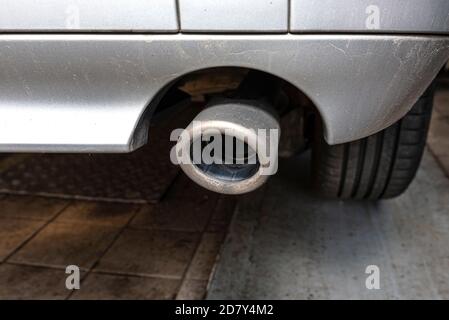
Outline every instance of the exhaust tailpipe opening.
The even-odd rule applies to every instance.
[[[176,152],[182,170],[194,181],[208,190],[224,194],[241,194],[253,191],[263,185],[269,177],[277,171],[277,150],[280,134],[280,126],[278,121],[265,104],[258,101],[235,101],[231,100],[214,103],[199,114],[184,131],[177,143]],[[185,160],[186,151],[189,156]]]
[[[221,142],[226,141],[226,139],[232,139],[232,148],[223,147],[222,153],[214,156],[217,156],[222,160],[221,163],[212,163],[208,164],[202,163],[194,164],[199,170],[208,175],[227,182],[237,182],[249,179],[257,173],[260,167],[260,163],[254,150],[245,142],[238,140],[234,137],[221,134]],[[202,151],[210,145],[210,140],[214,140],[214,137],[209,137],[202,135],[203,144]],[[243,150],[243,154],[239,155],[237,151],[239,149]],[[225,142],[222,146],[226,146]],[[194,144],[192,144],[192,151]]]

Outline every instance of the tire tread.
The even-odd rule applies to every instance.
[[[344,199],[366,199],[375,200],[397,197],[406,190],[416,175],[424,150],[431,116],[433,100],[433,85],[416,103],[407,115],[402,119],[388,128],[372,136],[352,142],[333,146],[328,145],[321,136],[315,143],[313,149],[314,173],[315,185],[320,192],[330,197]]]

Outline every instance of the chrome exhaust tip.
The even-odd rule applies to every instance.
[[[262,186],[272,174],[277,172],[277,152],[280,134],[280,126],[278,121],[265,104],[257,101],[242,101],[225,101],[214,103],[199,114],[183,132],[179,138],[176,147],[177,160],[185,174],[198,184],[207,189],[221,194],[242,194],[250,192]]]

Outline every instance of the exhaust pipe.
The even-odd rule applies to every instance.
[[[277,152],[280,135],[280,124],[267,105],[259,101],[249,100],[230,100],[213,103],[198,115],[179,137],[176,147],[176,154],[177,160],[185,174],[198,184],[207,189],[218,193],[235,195],[251,192],[264,184],[270,175],[277,172]]]

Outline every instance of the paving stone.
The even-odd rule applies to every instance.
[[[449,177],[449,156],[440,156],[442,157],[438,157],[438,160],[437,158],[439,164],[442,168],[446,175],[447,176]]]
[[[41,221],[28,220],[22,219],[10,219],[0,218],[0,261],[3,261],[7,256],[11,254],[21,245],[33,235],[37,230],[43,226],[45,222]]]
[[[187,231],[195,231],[200,232],[204,230],[215,207],[217,198],[193,198],[186,201],[182,199],[179,199],[175,201],[165,201],[156,206],[146,206],[142,208],[130,224],[132,227],[139,228]]]
[[[449,91],[447,90],[437,90],[435,94],[434,100],[434,104],[435,110],[443,116],[445,117],[449,117]]]
[[[179,280],[139,277],[92,273],[87,276],[86,280],[82,282],[81,287],[70,299],[103,300],[131,300],[144,300],[157,299],[159,300],[174,299],[181,280]]]
[[[45,268],[19,265],[3,264],[0,267],[0,300],[11,299],[63,299],[69,295],[70,291],[66,289],[65,282],[67,275],[64,270],[60,270]]]
[[[202,238],[201,242],[189,267],[186,277],[187,279],[204,280],[209,280],[211,273],[217,259],[221,245],[223,241],[224,235],[223,233],[205,233]]]
[[[208,282],[207,281],[195,280],[185,280],[182,285],[180,289],[176,298],[178,300],[200,300],[204,299],[205,295],[206,295]]]
[[[219,196],[218,194],[205,189],[194,182],[189,178],[182,172],[178,176],[175,182],[171,187],[165,198],[168,201],[175,199],[181,199],[186,200],[200,198],[204,199],[211,198],[215,198]]]
[[[428,144],[433,154],[438,157],[443,156],[449,156],[449,121],[444,118],[437,118],[433,117],[432,120],[428,138]]]
[[[70,223],[70,222],[89,223],[94,223],[114,226],[117,227],[121,227],[125,226],[137,210],[138,206],[134,205],[113,203],[95,202],[76,201],[63,211],[56,221]]]
[[[120,230],[112,227],[90,224],[70,223],[72,224],[53,222],[47,226],[18,252],[11,257],[12,262],[65,268],[68,265],[75,265],[86,269],[92,267],[96,261],[100,258],[113,241]]]
[[[48,221],[55,217],[59,213],[68,205],[68,201],[40,197],[24,196],[8,196],[0,200],[0,217],[6,217],[19,218],[43,220]]]
[[[216,208],[213,213],[206,231],[213,232],[226,232],[227,229],[233,217],[237,199],[236,197],[228,196],[220,196],[219,200],[218,200]]]
[[[119,238],[100,261],[95,270],[113,273],[140,274],[152,276],[156,276],[176,278],[181,278],[187,268],[197,246],[199,239],[199,233],[166,231],[126,229]]]
[[[400,197],[379,202],[339,201],[324,198],[310,191],[310,172],[307,167],[310,159],[307,155],[281,162],[279,173],[269,181],[264,188],[241,199],[229,234],[222,250],[219,264],[208,293],[208,299],[447,299],[449,295],[449,275],[447,271],[449,266],[449,214],[449,182],[432,157],[426,153],[416,178],[405,194]],[[366,276],[365,271],[368,265],[377,265],[381,273],[381,290],[367,290],[365,284]]]
[[[229,224],[236,198],[222,196],[203,189],[181,174],[158,205],[140,205],[60,199],[32,196],[0,195],[0,221],[6,220],[0,224],[0,259],[11,254],[26,241],[31,240],[11,256],[5,268],[0,269],[0,286],[5,284],[7,288],[0,292],[0,297],[10,298],[51,299],[62,299],[70,293],[65,287],[65,267],[72,264],[77,265],[84,271],[95,266],[94,270],[82,282],[80,291],[75,291],[72,299],[175,299],[202,299],[205,295],[209,276],[214,265],[224,232]],[[30,240],[31,236],[49,221],[51,222]],[[23,157],[11,158],[10,162],[14,164]],[[129,228],[123,229],[135,214]],[[27,285],[33,286],[33,290],[27,289]]]

